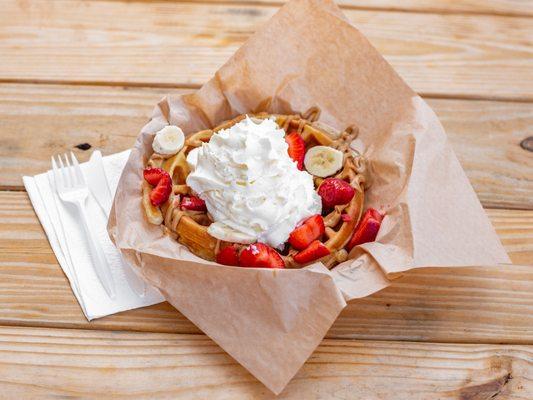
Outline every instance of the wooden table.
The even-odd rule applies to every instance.
[[[123,397],[209,399],[273,398],[272,394],[179,313],[166,303],[86,323],[22,187],[21,174],[36,174],[49,168],[50,155],[72,149],[84,160],[90,154],[74,147],[85,142],[110,154],[130,147],[157,100],[167,93],[183,93],[199,87],[282,4],[271,0],[207,0],[201,2],[3,0],[0,6],[0,396],[8,398],[51,397]],[[279,398],[390,399],[533,399],[533,141],[533,2],[529,0],[341,0],[344,11],[414,89],[420,93],[440,116],[454,149],[515,265],[497,268],[429,269],[411,272],[385,290],[349,304],[322,343]]]

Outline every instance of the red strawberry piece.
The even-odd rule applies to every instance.
[[[235,245],[230,245],[225,247],[217,254],[216,261],[221,264],[225,265],[236,266],[239,264],[239,259],[238,250]]]
[[[165,172],[160,179],[156,186],[152,190],[150,194],[150,198],[151,202],[154,206],[158,206],[167,201],[169,197],[172,190],[172,181],[169,174]]]
[[[383,215],[379,213],[380,212],[373,208],[368,208],[370,209],[367,209],[366,213],[368,213],[372,218],[381,223],[382,219],[383,219]]]
[[[318,189],[318,193],[322,199],[322,205],[324,209],[330,209],[337,205],[347,204],[351,201],[355,194],[355,189],[344,180],[336,178],[326,178],[321,184]]]
[[[296,161],[298,170],[303,170],[303,165],[305,153],[305,143],[303,139],[296,131],[292,131],[292,132],[286,135],[285,139],[288,144],[289,148],[288,149],[288,153],[292,160]]]
[[[301,251],[294,256],[294,261],[300,264],[306,264],[321,258],[331,253],[329,249],[321,242],[319,240],[315,240],[305,249]]]
[[[299,226],[292,231],[289,237],[289,242],[295,249],[302,250],[306,248],[313,240],[317,239],[324,233],[325,229],[323,217],[320,215],[314,215],[306,220]]]
[[[341,218],[343,222],[348,222],[352,221],[352,217],[348,214],[343,213],[342,215],[341,213]]]
[[[266,268],[284,268],[285,264],[281,256],[271,247],[265,244],[257,242],[246,247],[240,252],[239,265],[243,267]]]
[[[162,168],[147,167],[143,172],[144,179],[152,186],[156,186],[162,177],[163,175],[168,174],[165,170],[161,169]]]
[[[361,244],[374,241],[375,240],[379,230],[383,216],[376,210],[370,207],[365,213],[362,219],[355,229],[352,237],[346,247],[349,252],[353,247]]]
[[[207,211],[206,205],[204,201],[204,200],[201,199],[195,196],[187,196],[182,198],[181,205],[181,209],[196,211]]]

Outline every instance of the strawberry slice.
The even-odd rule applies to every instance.
[[[225,265],[234,266],[238,266],[239,262],[238,248],[234,245],[230,245],[223,248],[217,255],[216,259],[217,263]]]
[[[205,201],[195,196],[190,195],[192,196],[187,196],[182,198],[181,205],[181,209],[189,210],[194,211],[207,211],[207,207],[206,206]]]
[[[160,168],[151,167],[147,167],[143,172],[144,179],[152,186],[156,186],[163,175],[168,174],[166,171]]]
[[[374,241],[378,233],[383,217],[378,211],[370,207],[364,214],[362,219],[355,229],[352,237],[346,247],[347,250],[349,251],[354,247],[361,244]]]
[[[380,212],[373,208],[368,208],[365,214],[367,213],[371,216],[370,217],[381,223],[384,216]]]
[[[318,189],[318,193],[322,199],[322,207],[327,210],[332,208],[337,205],[347,204],[351,201],[355,194],[355,189],[344,180],[336,178],[326,178],[321,184]]]
[[[165,170],[164,173],[160,179],[156,186],[152,190],[150,194],[150,201],[154,206],[158,206],[167,201],[169,197],[172,190],[172,181],[169,174]]]
[[[292,131],[292,132],[286,135],[285,139],[288,144],[289,148],[288,149],[288,153],[292,160],[296,161],[298,170],[303,170],[303,165],[305,153],[305,143],[303,139],[296,131]]]
[[[343,222],[348,222],[352,221],[352,217],[348,214],[345,213],[341,214],[341,218]]]
[[[294,256],[294,261],[300,264],[306,264],[310,262],[321,258],[331,253],[329,249],[321,242],[319,240],[315,240],[305,249],[301,251]]]
[[[241,252],[239,260],[239,265],[242,267],[265,268],[284,268],[285,266],[284,260],[281,257],[274,249],[267,245],[259,242],[245,247]]]
[[[289,237],[289,242],[295,249],[302,250],[306,248],[313,240],[317,239],[324,233],[325,229],[323,217],[320,215],[314,215],[306,220],[298,227],[294,229],[291,233]]]

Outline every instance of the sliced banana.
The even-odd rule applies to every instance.
[[[342,168],[343,164],[343,153],[340,151],[328,146],[316,146],[309,149],[306,153],[304,160],[305,167],[308,172],[313,175],[324,178],[332,175]]]
[[[182,130],[178,127],[173,125],[169,125],[157,132],[154,138],[152,145],[154,152],[164,155],[172,155],[177,153],[184,146],[185,136]]]
[[[256,238],[247,234],[237,231],[225,224],[220,222],[215,222],[208,226],[207,230],[210,235],[216,238],[224,241],[236,243],[247,244],[254,243],[256,240]]]

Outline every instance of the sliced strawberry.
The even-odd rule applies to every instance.
[[[299,170],[303,170],[303,165],[305,153],[305,143],[303,139],[296,131],[292,131],[292,132],[286,135],[285,139],[288,144],[289,148],[288,149],[288,153],[292,160],[297,161],[297,166]]]
[[[160,179],[156,186],[152,190],[150,194],[150,198],[151,202],[154,206],[158,206],[167,201],[169,197],[172,190],[172,181],[169,174],[165,170],[165,173]]]
[[[144,179],[152,186],[156,186],[163,175],[168,174],[165,170],[161,169],[162,168],[147,167],[143,172]]]
[[[341,213],[341,218],[343,222],[348,222],[352,221],[352,217],[348,214],[343,213],[342,215]]]
[[[314,215],[306,220],[298,227],[294,229],[291,233],[289,237],[289,242],[295,249],[302,250],[306,248],[313,240],[317,239],[324,233],[325,229],[323,217],[320,215]]]
[[[204,200],[201,199],[195,196],[190,195],[192,196],[187,196],[182,198],[181,205],[181,209],[196,211],[207,211],[206,205],[204,201]]]
[[[318,189],[318,193],[322,199],[322,205],[325,210],[330,209],[337,205],[348,204],[355,195],[355,189],[344,180],[336,178],[326,178],[321,184]]]
[[[237,266],[239,263],[238,248],[234,245],[229,245],[221,250],[217,255],[216,260],[219,263],[224,265]]]
[[[310,262],[321,258],[331,253],[329,249],[321,242],[319,240],[315,240],[305,249],[301,251],[294,256],[294,261],[300,264],[306,264]]]
[[[374,219],[381,223],[382,219],[383,219],[383,215],[379,213],[380,212],[373,208],[368,208],[365,214],[367,213]]]
[[[285,268],[285,263],[281,257],[274,249],[267,245],[262,243],[254,243],[244,248],[241,252],[239,260],[239,265],[243,267],[266,268]]]
[[[364,214],[362,219],[355,229],[352,237],[346,247],[347,250],[349,251],[354,247],[361,244],[374,241],[375,240],[379,230],[383,216],[376,210],[370,207]]]

